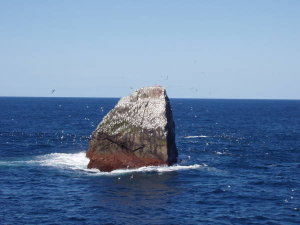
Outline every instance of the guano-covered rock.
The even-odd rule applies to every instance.
[[[110,171],[123,168],[134,168],[146,166],[171,165],[176,162],[178,154],[175,142],[175,126],[170,105],[169,99],[164,88],[159,85],[154,87],[147,87],[139,89],[129,96],[122,98],[112,110],[106,115],[93,133],[89,144],[89,148],[86,155],[90,160],[87,168],[96,168],[102,171]]]

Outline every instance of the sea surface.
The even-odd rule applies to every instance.
[[[176,129],[176,140],[179,151],[179,164],[169,167],[148,167],[132,170],[118,170],[110,173],[87,169],[88,160],[85,155],[90,135],[106,113],[114,107],[118,99],[100,98],[30,98],[0,97],[0,224],[89,224],[212,224],[300,224],[300,101],[284,100],[233,100],[171,99]]]

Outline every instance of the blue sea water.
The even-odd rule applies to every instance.
[[[171,167],[150,167],[133,170],[121,170],[107,173],[86,169],[88,161],[85,157],[89,136],[103,117],[116,103],[118,99],[98,98],[11,98],[1,97],[0,102],[0,224],[145,224],[300,224],[300,101],[276,100],[221,100],[171,99],[176,129],[176,138],[180,159],[178,164]]]

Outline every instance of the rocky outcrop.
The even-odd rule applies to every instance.
[[[122,98],[112,110],[106,115],[93,133],[89,144],[89,148],[86,155],[90,160],[87,168],[96,168],[102,171],[110,171],[123,168],[135,168],[144,166],[171,165],[177,161],[177,150],[175,142],[175,127],[169,100],[167,96],[166,91],[163,87],[156,86],[142,88],[134,92],[132,95]]]

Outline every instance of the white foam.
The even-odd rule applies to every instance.
[[[181,170],[183,170],[198,169],[207,165],[203,164],[203,165],[196,164],[192,165],[184,166],[181,165],[167,166],[154,166],[142,167],[135,169],[123,169],[115,170],[111,172],[108,173],[113,174],[121,174],[125,173],[144,172],[159,172],[159,173],[176,171]]]
[[[29,163],[38,164],[42,166],[56,167],[56,168],[72,170],[81,171],[86,173],[90,175],[115,175],[132,173],[149,172],[157,172],[161,173],[182,170],[187,170],[203,168],[208,166],[206,164],[198,165],[200,164],[188,165],[184,165],[162,166],[154,166],[142,167],[135,169],[123,169],[115,170],[111,172],[101,172],[97,169],[87,169],[87,164],[89,163],[89,159],[85,155],[87,154],[84,152],[80,152],[78,153],[54,153],[48,154],[41,156],[36,157],[34,160],[29,161]]]
[[[200,135],[196,136],[185,136],[184,138],[190,139],[191,138],[207,138],[208,136],[203,135]]]
[[[86,152],[81,152],[77,153],[72,153],[74,154],[68,153],[53,153],[40,156],[37,157],[29,162],[34,163],[44,166],[48,166],[61,168],[65,169],[84,170],[85,170],[88,163],[89,163],[89,159],[85,156]]]
[[[216,154],[221,155],[225,154],[225,152],[221,152],[217,151]]]

